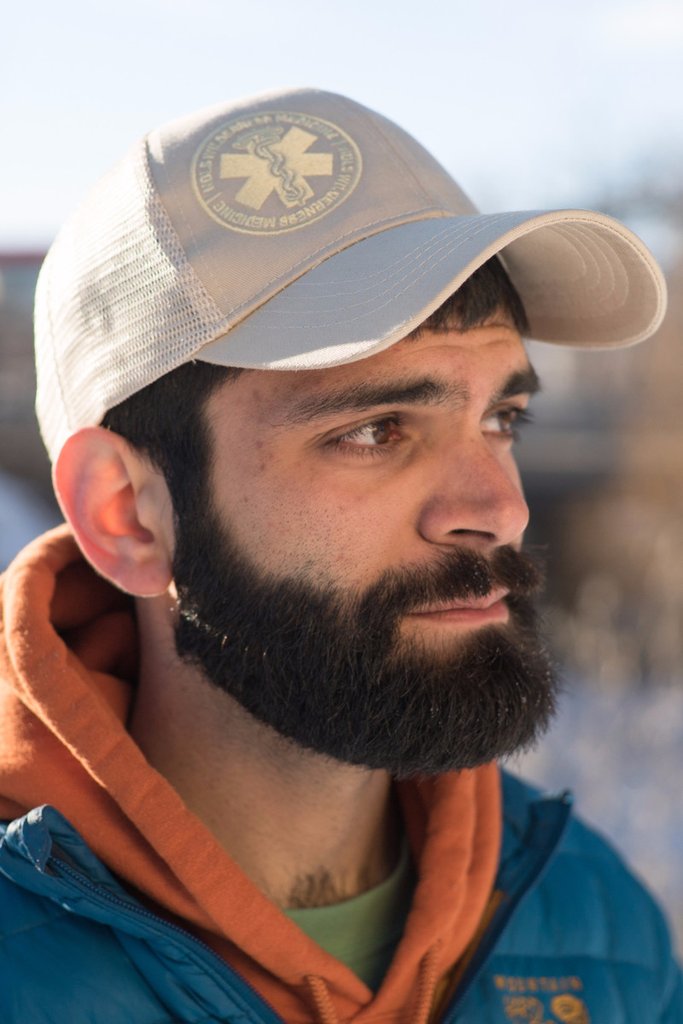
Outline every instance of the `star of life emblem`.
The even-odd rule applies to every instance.
[[[351,194],[360,179],[362,161],[358,147],[348,134],[332,123],[308,114],[285,111],[266,111],[233,119],[214,130],[198,149],[192,164],[193,191],[206,212],[224,227],[241,232],[259,234],[281,233],[304,227],[331,212]]]

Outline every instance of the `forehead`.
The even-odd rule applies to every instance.
[[[391,394],[404,394],[412,381],[423,384],[420,393],[409,397],[414,402],[421,397],[432,404],[448,398],[463,400],[478,396],[486,400],[517,374],[521,383],[518,391],[537,390],[521,336],[507,323],[496,323],[461,332],[456,330],[438,331],[425,330],[365,359],[324,369],[297,371],[256,370],[243,374],[231,386],[230,404],[249,409],[261,419],[299,421],[343,408],[346,396],[358,408],[394,401]],[[423,387],[427,380],[435,382],[433,387]]]

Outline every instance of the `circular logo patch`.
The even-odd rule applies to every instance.
[[[565,1024],[590,1024],[590,1020],[587,1009],[583,1001],[575,996],[567,994],[556,996],[551,1002],[551,1010],[556,1017]]]
[[[205,139],[195,155],[192,166],[193,187],[199,201],[210,216],[226,228],[249,234],[276,234],[301,228],[318,220],[340,205],[354,190],[360,178],[362,159],[356,143],[336,125],[308,114],[282,111],[268,111],[237,118],[222,125]]]

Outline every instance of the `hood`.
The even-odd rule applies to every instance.
[[[208,942],[289,1022],[353,1020],[363,1024],[404,1020],[407,1008],[413,1020],[426,1018],[438,982],[458,961],[473,938],[492,892],[501,839],[500,782],[495,765],[398,785],[418,881],[403,937],[379,993],[373,994],[353,972],[314,943],[254,886],[164,777],[152,768],[125,728],[135,694],[137,638],[134,602],[95,574],[83,558],[68,528],[60,526],[24,549],[0,581],[0,817],[12,819],[41,804],[53,805],[72,823],[96,855],[143,902]]]

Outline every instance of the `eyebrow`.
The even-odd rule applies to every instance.
[[[433,406],[451,404],[457,408],[466,404],[470,398],[470,392],[464,382],[451,381],[431,377],[400,381],[361,382],[306,397],[287,410],[281,422],[288,425],[306,423],[316,419],[347,412],[357,412],[383,405],[424,405]],[[517,394],[536,394],[540,389],[540,381],[533,367],[529,365],[510,374],[492,397],[491,405]]]
[[[496,392],[491,401],[492,405],[511,397],[524,394],[532,396],[541,390],[541,382],[534,368],[530,363],[524,368],[513,372],[503,383],[500,389]]]

